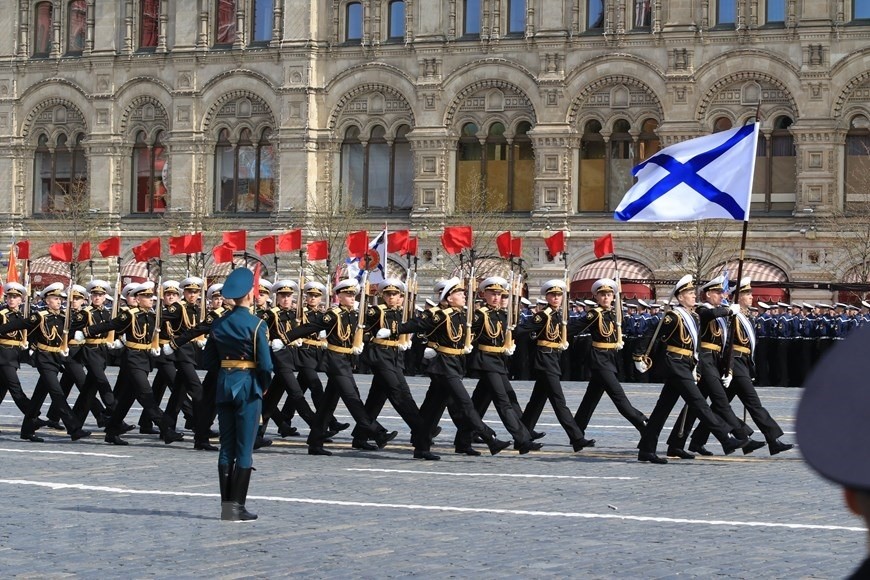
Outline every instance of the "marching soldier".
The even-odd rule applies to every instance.
[[[287,333],[286,340],[290,342],[325,331],[327,340],[326,357],[328,380],[321,406],[317,407],[315,420],[308,437],[308,454],[313,455],[333,455],[323,447],[337,402],[341,398],[353,417],[362,436],[375,440],[380,449],[397,435],[396,431],[386,434],[378,432],[370,420],[360,399],[358,390],[353,374],[353,356],[362,353],[356,351],[352,343],[353,335],[358,322],[358,312],[354,306],[356,297],[360,290],[359,283],[354,279],[345,279],[333,288],[339,300],[339,306],[332,308],[316,319],[303,324]]]
[[[778,441],[783,434],[782,429],[762,405],[755,388],[752,383],[753,367],[753,348],[756,343],[753,326],[748,319],[748,310],[753,298],[750,278],[744,277],[739,283],[737,305],[740,309],[736,314],[737,322],[734,326],[735,332],[733,344],[734,353],[731,370],[733,377],[727,390],[729,402],[736,396],[740,399],[753,421],[764,436],[771,456],[792,449],[794,445]],[[709,425],[701,425],[699,434],[693,434],[693,440],[702,444],[706,441],[709,431]],[[750,452],[748,446],[743,446],[745,453]],[[753,448],[757,449],[764,445],[754,444]]]
[[[176,379],[175,354],[163,355],[155,358],[154,363],[157,371],[152,383],[152,392],[156,403],[160,405],[164,397],[167,387],[169,387],[171,394],[165,409],[164,415],[179,404],[180,399],[183,399],[189,413],[190,404],[186,396],[182,397],[175,395],[178,391],[175,385]],[[163,308],[164,321],[168,310],[174,309],[179,301],[181,293],[179,281],[174,280],[167,280],[162,283],[162,304],[157,306]],[[158,434],[159,430],[147,418],[145,413],[141,413],[139,421],[140,433],[145,434]],[[161,346],[168,344],[173,336],[170,325],[162,324],[159,330],[159,342]],[[175,429],[177,414],[177,410],[172,419],[172,428]]]
[[[45,301],[46,309],[31,313],[29,317],[15,317],[0,326],[0,335],[22,330],[27,330],[30,345],[34,352],[32,360],[39,374],[39,379],[32,395],[21,429],[20,438],[35,442],[43,441],[34,434],[39,425],[37,420],[46,395],[50,397],[70,437],[73,441],[90,436],[90,432],[83,429],[81,421],[72,413],[58,379],[59,374],[63,371],[65,359],[70,355],[64,344],[64,314],[61,309],[64,296],[63,284],[58,282],[49,285],[42,291],[42,297]]]
[[[204,361],[206,368],[218,371],[216,395],[220,433],[220,448],[218,468],[221,497],[221,519],[225,521],[251,521],[257,519],[256,515],[247,511],[245,506],[252,470],[254,442],[256,438],[264,386],[268,383],[272,367],[272,362],[265,322],[250,312],[254,275],[248,268],[239,268],[230,273],[223,287],[223,295],[235,301],[237,307],[225,316],[214,321],[206,347]]]
[[[163,421],[163,414],[154,399],[148,378],[153,366],[153,358],[160,354],[160,348],[152,348],[152,338],[154,331],[155,315],[152,309],[154,282],[146,282],[136,286],[130,290],[128,296],[132,296],[138,306],[120,312],[116,318],[86,327],[82,333],[85,339],[100,335],[110,330],[124,334],[126,347],[122,356],[116,395],[116,408],[106,426],[105,442],[117,445],[125,445],[129,443],[120,437],[123,430],[122,424],[134,400],[138,401],[151,421],[162,426],[161,436],[166,444],[181,440],[183,436],[173,430],[165,429]]]
[[[411,344],[403,341],[397,330],[402,323],[402,307],[406,290],[405,284],[398,279],[385,279],[377,286],[384,303],[367,309],[366,325],[373,337],[367,345],[363,354],[373,373],[373,380],[366,399],[365,408],[376,429],[382,433],[387,431],[376,421],[387,398],[411,430],[411,440],[415,447],[414,458],[439,461],[440,457],[430,452],[428,443],[429,435],[404,375],[404,351]],[[372,446],[359,434],[357,426],[353,433],[353,444],[357,449]]]
[[[603,393],[606,392],[621,415],[627,419],[639,432],[643,431],[647,418],[642,412],[632,406],[617,377],[619,352],[624,346],[618,342],[615,314],[613,310],[614,294],[617,288],[616,281],[603,277],[592,284],[592,291],[598,306],[590,310],[581,326],[591,332],[592,344],[590,360],[591,379],[574,419],[581,432],[585,431]]]
[[[660,395],[643,432],[638,447],[638,461],[659,464],[667,464],[667,459],[657,456],[656,451],[659,435],[672,409],[680,397],[695,411],[703,425],[707,425],[720,441],[727,455],[749,443],[749,438],[737,439],[729,435],[729,428],[707,405],[698,387],[694,374],[698,353],[700,329],[715,317],[715,311],[703,308],[700,313],[693,312],[696,301],[695,286],[691,275],[686,275],[675,285],[672,295],[678,300],[678,305],[665,314],[658,340],[666,343],[666,352],[662,362],[667,366],[667,377]],[[639,351],[635,359],[635,364],[640,372],[646,372],[649,367]]]
[[[562,353],[567,347],[567,343],[562,343],[561,330],[561,305],[565,290],[565,283],[561,280],[551,280],[544,283],[541,288],[541,294],[547,298],[544,305],[526,325],[518,329],[517,335],[533,335],[536,339],[534,355],[534,372],[536,381],[530,398],[523,413],[522,423],[532,432],[542,412],[545,403],[548,399],[559,422],[568,436],[574,451],[579,451],[586,447],[594,446],[595,441],[586,439],[567,406],[560,380],[561,372],[560,358]]]
[[[18,375],[20,356],[22,351],[27,349],[26,331],[22,330],[11,330],[0,333],[0,404],[8,391],[15,404],[26,418],[30,401],[22,389]],[[3,287],[6,305],[0,310],[0,327],[4,327],[11,322],[24,318],[21,308],[26,291],[24,286],[15,282],[8,282]],[[37,418],[35,422],[34,431],[45,425],[45,421]],[[34,434],[29,438],[34,441],[41,439]]]

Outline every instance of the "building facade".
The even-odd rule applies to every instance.
[[[747,252],[754,274],[791,282],[866,281],[843,247],[851,226],[833,227],[842,211],[865,206],[870,188],[870,0],[45,0],[6,0],[0,19],[0,215],[6,236],[47,244],[59,240],[58,215],[93,239],[120,233],[130,244],[155,235],[246,228],[253,237],[300,227],[314,240],[317,214],[352,215],[360,229],[408,228],[421,235],[420,273],[427,279],[451,273],[438,239],[442,225],[485,217],[490,237],[503,229],[525,238],[525,268],[531,284],[562,275],[563,266],[547,254],[543,239],[558,229],[568,231],[568,274],[580,280],[595,269],[592,240],[611,231],[630,278],[668,280],[685,269],[679,225],[615,223],[611,213],[632,182],[631,167],[665,145],[759,119],[761,123]],[[740,223],[719,225],[731,241],[740,239]],[[824,298],[826,291],[800,290],[798,296]]]

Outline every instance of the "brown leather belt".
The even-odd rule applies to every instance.
[[[220,364],[221,368],[228,369],[256,369],[256,363],[252,361],[244,360],[232,360],[228,359],[226,360],[221,360]]]

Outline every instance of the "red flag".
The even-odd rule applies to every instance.
[[[522,257],[522,246],[523,238],[511,238],[511,253],[512,257]]]
[[[76,262],[81,262],[91,260],[91,245],[90,241],[85,241],[80,245]]]
[[[261,255],[276,254],[276,243],[275,236],[267,236],[257,241],[254,245],[254,248],[257,253]]]
[[[472,248],[472,230],[470,226],[454,226],[452,227],[445,227],[441,237],[442,244],[447,253],[452,254],[459,254],[463,249]]]
[[[155,237],[147,240],[141,244],[133,248],[132,251],[137,262],[146,262],[152,258],[161,258],[161,241],[159,237]]]
[[[606,255],[613,254],[614,252],[612,234],[608,233],[594,241],[594,253],[596,257],[600,259]]]
[[[327,260],[329,252],[327,240],[321,240],[308,243],[307,247],[308,261]]]
[[[409,255],[416,256],[418,252],[418,237],[414,236],[409,238],[406,249],[406,254]]]
[[[120,256],[121,244],[121,239],[119,235],[105,239],[98,244],[97,248],[103,258]]]
[[[233,257],[234,249],[227,244],[224,243],[214,247],[212,252],[213,256],[214,262],[219,264],[222,263],[233,262]]]
[[[236,231],[223,233],[223,244],[234,250],[242,251],[246,251],[246,237],[247,233],[246,230],[240,230]]]
[[[565,248],[564,235],[564,231],[559,231],[554,234],[545,240],[547,246],[550,254],[555,257],[558,254],[563,252]]]
[[[30,252],[30,243],[27,239],[22,241],[16,243],[16,245],[18,250],[17,254],[17,258],[24,260],[29,260]]]
[[[505,259],[510,259],[512,256],[512,235],[510,231],[507,231],[497,236],[496,240],[498,251],[501,257]]]
[[[261,263],[257,262],[255,266],[254,275],[254,280],[253,287],[255,295],[259,296],[260,289],[259,289],[261,277]]]
[[[387,248],[389,252],[393,252],[403,254],[407,253],[407,249],[409,238],[409,230],[399,230],[394,232],[389,233],[387,237]]]
[[[366,255],[368,250],[369,242],[367,231],[363,230],[348,234],[346,241],[346,247],[350,258],[360,258]]]
[[[201,253],[203,249],[203,240],[201,231],[188,235],[175,236],[169,238],[169,250],[171,255]]]
[[[63,242],[59,243],[50,244],[49,251],[51,259],[55,261],[72,262],[73,256],[73,246],[72,242]]]
[[[6,279],[6,282],[19,282],[19,278],[17,264],[17,258],[14,244],[10,250]]]
[[[302,233],[301,229],[298,229],[278,236],[278,250],[286,252],[296,251],[301,249],[302,241]]]

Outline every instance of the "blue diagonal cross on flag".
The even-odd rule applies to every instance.
[[[615,219],[622,221],[687,221],[716,218],[748,220],[759,126],[755,123],[733,129],[689,140],[667,147],[634,168],[632,173],[639,179],[626,194],[614,214]]]

